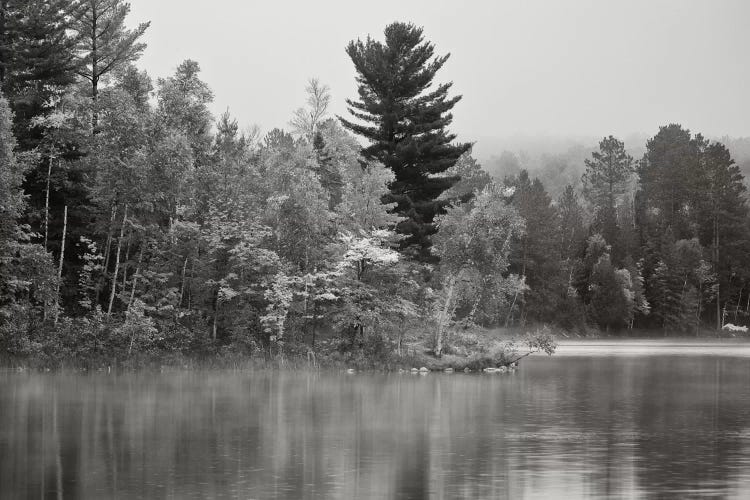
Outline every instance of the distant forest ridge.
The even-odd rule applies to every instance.
[[[567,183],[580,188],[580,180],[585,170],[584,160],[597,150],[601,137],[530,134],[516,134],[503,136],[481,136],[476,138],[472,152],[484,169],[493,177],[501,180],[506,176],[516,175],[520,169],[526,169],[535,176],[540,178],[549,192],[555,196],[563,192]],[[746,184],[750,183],[750,137],[733,137],[724,136],[706,136],[710,140],[724,143],[743,174]],[[646,150],[646,142],[652,136],[644,132],[626,135],[622,138],[627,152],[636,160],[642,158]]]

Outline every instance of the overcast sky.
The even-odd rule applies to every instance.
[[[243,126],[257,124],[264,130],[286,126],[294,109],[304,104],[306,79],[315,76],[331,87],[334,113],[346,113],[344,98],[357,96],[353,66],[344,50],[348,41],[370,35],[381,40],[384,26],[393,21],[410,21],[424,27],[426,38],[435,43],[438,54],[452,53],[436,80],[454,82],[454,92],[464,96],[454,110],[454,130],[461,140],[472,141],[514,135],[593,136],[655,133],[660,125],[675,122],[710,136],[750,136],[750,0],[731,0],[509,1],[355,1],[209,0],[131,0],[130,25],[149,20],[152,24],[146,35],[148,47],[140,63],[154,78],[168,76],[186,57],[200,62],[203,78],[215,92],[214,111],[218,114],[228,108]]]

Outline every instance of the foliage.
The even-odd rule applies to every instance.
[[[46,251],[39,245],[31,241],[34,236],[26,225],[19,224],[18,221],[26,207],[26,201],[21,188],[25,167],[24,162],[17,159],[12,131],[12,113],[6,100],[0,93],[0,345],[11,352],[23,351],[28,339],[27,335],[39,321],[39,316],[45,316],[54,302],[56,279],[52,262]]]
[[[151,23],[143,23],[133,30],[126,30],[124,21],[130,10],[130,5],[120,0],[86,0],[81,3],[82,12],[75,19],[72,27],[78,34],[75,50],[79,59],[77,73],[92,84],[92,96],[96,101],[99,82],[104,76],[129,63],[138,59],[147,45],[138,41]]]
[[[509,303],[511,299],[525,288],[524,281],[513,275],[504,277],[509,265],[509,257],[512,239],[524,233],[524,223],[515,208],[510,205],[508,196],[513,191],[491,184],[479,193],[473,202],[449,207],[446,214],[438,218],[438,231],[434,248],[441,261],[441,273],[443,280],[443,293],[436,307],[436,329],[435,352],[440,355],[443,348],[443,338],[447,329],[453,321],[456,312],[465,297],[470,297],[473,302],[468,317],[468,321],[473,321],[477,310],[486,294],[490,294],[493,302]]]
[[[295,111],[292,119],[290,123],[293,131],[300,136],[312,141],[318,131],[319,125],[325,117],[331,100],[330,89],[327,85],[321,84],[318,79],[313,78],[309,80],[308,85],[305,90],[308,95],[307,100],[307,108],[299,108]]]
[[[491,177],[482,167],[475,158],[471,156],[470,152],[465,152],[457,161],[454,165],[445,172],[445,176],[455,176],[460,180],[450,188],[441,194],[440,198],[447,200],[459,200],[463,202],[469,201],[474,194],[480,191],[488,185],[491,181]]]
[[[592,206],[595,220],[594,226],[613,247],[614,252],[619,256],[621,245],[619,241],[621,237],[617,217],[618,208],[621,204],[629,186],[629,182],[633,171],[633,159],[625,150],[624,143],[610,135],[599,142],[599,151],[592,152],[592,159],[585,159],[586,171],[582,177],[583,195]]]
[[[548,328],[505,346],[478,342],[483,327],[547,324],[576,331],[591,325],[614,332],[627,328],[651,327],[693,333],[709,322],[719,328],[729,319],[738,326],[750,321],[750,270],[746,260],[750,236],[745,179],[726,147],[672,123],[649,140],[633,176],[632,159],[619,139],[608,135],[594,152],[579,146],[557,155],[504,154],[491,162],[505,179],[497,183],[449,130],[457,98],[449,95],[451,84],[433,83],[445,60],[414,24],[394,23],[385,28],[385,41],[357,40],[346,47],[357,73],[358,99],[347,101],[354,121],[326,117],[332,100],[328,87],[313,78],[306,89],[308,102],[291,116],[291,131],[243,129],[228,111],[215,120],[210,111],[213,95],[194,60],[182,61],[172,75],[153,80],[134,64],[145,48],[141,40],[147,24],[126,30],[127,4],[118,0],[0,2],[0,82],[8,100],[0,97],[0,350],[48,365],[142,364],[154,360],[236,360],[241,356],[263,357],[281,365],[291,358],[366,366],[397,366],[430,352],[434,366],[456,361],[476,367],[508,363],[531,352],[552,352],[555,345]]]
[[[525,232],[519,235],[512,248],[510,256],[511,271],[523,277],[529,289],[519,300],[519,317],[521,324],[525,323],[530,314],[543,321],[553,321],[558,308],[557,303],[566,294],[569,278],[559,264],[559,259],[550,249],[554,247],[558,236],[559,227],[549,222],[558,219],[558,213],[543,185],[539,179],[531,179],[526,170],[522,170],[516,178],[505,179],[506,186],[513,189],[512,202],[525,222]]]
[[[423,29],[410,24],[396,22],[385,27],[385,43],[369,38],[350,42],[346,48],[357,73],[359,100],[347,100],[350,113],[358,122],[341,119],[343,126],[371,143],[361,152],[367,159],[379,161],[394,172],[395,180],[391,183],[389,201],[397,203],[397,212],[408,219],[399,224],[399,232],[407,236],[401,246],[415,246],[414,251],[423,260],[429,258],[430,236],[436,231],[432,221],[445,204],[437,201],[438,196],[457,182],[459,177],[441,175],[456,163],[460,157],[470,149],[470,144],[453,144],[456,137],[445,129],[453,122],[450,111],[461,97],[447,97],[452,83],[437,85],[434,89],[430,87],[436,74],[447,60],[449,56],[434,56],[434,45],[423,40]]]

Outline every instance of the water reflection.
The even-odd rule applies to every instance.
[[[678,497],[742,497],[750,488],[750,370],[747,359],[728,357],[566,357],[530,360],[515,375],[329,375],[261,373],[193,373],[79,376],[0,373],[0,498],[508,498],[673,496]]]

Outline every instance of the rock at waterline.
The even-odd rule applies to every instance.
[[[352,374],[356,373],[355,369],[351,368],[347,369],[346,373],[348,374]]]
[[[429,369],[425,367],[421,367],[419,370],[420,373],[428,373],[430,371]]]
[[[447,373],[453,373],[454,371],[454,369],[450,367],[446,368],[445,368],[444,372]]]
[[[410,368],[412,369],[410,370],[412,374],[415,374],[419,372],[419,371],[416,367],[412,367],[414,368]]]

